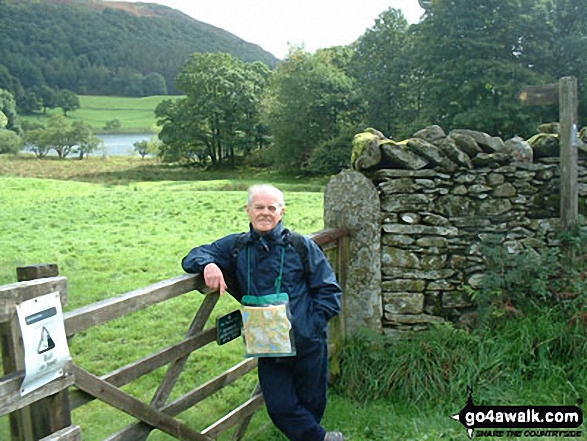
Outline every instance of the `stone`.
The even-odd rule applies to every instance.
[[[448,226],[438,226],[416,225],[387,224],[386,224],[382,228],[385,233],[400,234],[422,235],[441,236],[453,236],[458,234],[458,229]]]
[[[423,292],[426,287],[426,282],[421,280],[407,279],[396,279],[392,280],[384,280],[382,283],[382,288],[384,292]]]
[[[490,153],[492,154],[483,153],[479,154],[471,160],[475,167],[484,167],[497,168],[502,165],[508,162],[508,155],[502,152]]]
[[[429,198],[421,194],[400,194],[390,195],[384,194],[381,200],[381,207],[384,212],[418,211],[427,208],[430,203]]]
[[[372,182],[363,175],[355,171],[345,170],[331,178],[324,191],[324,228],[346,227],[350,233],[348,247],[348,253],[353,256],[346,270],[344,332],[346,336],[350,336],[365,328],[378,333],[382,333],[382,321],[383,313],[381,287],[382,276],[380,259],[373,257],[381,255],[381,230],[379,220],[381,211],[378,193]]]
[[[407,169],[414,170],[422,169],[428,165],[430,161],[410,151],[406,146],[407,141],[399,143],[389,140],[380,144],[385,165],[394,166]]]
[[[372,134],[376,136],[381,140],[387,139],[387,137],[380,131],[376,129],[370,127],[366,129],[365,128],[364,132]]]
[[[455,195],[466,195],[468,192],[468,190],[466,186],[461,184],[454,187],[451,193]]]
[[[559,134],[560,132],[560,123],[556,122],[551,122],[553,123],[543,123],[538,126],[538,129],[539,133],[552,134]]]
[[[429,179],[415,179],[414,181],[416,190],[417,189],[432,189],[436,187],[435,183],[433,180]]]
[[[537,172],[535,176],[535,178],[539,180],[544,181],[552,179],[554,175],[554,171],[552,169],[548,168],[549,169],[543,169]]]
[[[432,254],[430,255],[426,255],[420,258],[420,263],[421,269],[426,270],[440,270],[446,267],[447,262],[448,258],[446,254]]]
[[[483,153],[483,151],[472,136],[462,133],[451,133],[449,136],[454,142],[458,148],[467,154],[471,158],[475,157],[478,153]]]
[[[457,164],[448,158],[440,148],[433,144],[422,139],[414,138],[406,140],[406,146],[412,151],[418,155],[427,159],[433,164],[438,166],[442,169],[449,172],[453,172],[458,168]],[[441,140],[440,145],[445,141]]]
[[[406,177],[417,178],[432,178],[437,176],[437,171],[430,169],[412,170],[396,169],[383,169],[375,171],[375,180],[381,182],[381,181],[392,180],[398,178]]]
[[[381,191],[386,194],[399,194],[414,193],[415,189],[413,180],[409,178],[397,178],[397,179],[381,182],[378,187]]]
[[[498,199],[496,200],[490,200],[482,202],[479,207],[478,211],[480,215],[491,216],[496,216],[501,215],[511,210],[512,206],[511,202],[507,199]]]
[[[472,130],[464,129],[456,129],[449,132],[449,137],[454,137],[455,134],[460,135],[467,135],[473,138],[483,151],[487,153],[504,152],[504,142],[501,138],[497,137],[492,137],[486,133]]]
[[[533,136],[527,140],[533,151],[533,158],[536,159],[550,157],[560,157],[559,138],[559,134],[550,134],[540,133]]]
[[[411,245],[415,242],[415,239],[408,235],[392,234],[383,234],[382,238],[382,242],[387,245],[395,247],[405,247]]]
[[[434,201],[432,211],[448,218],[454,217],[467,216],[474,212],[473,201],[469,198],[465,196],[453,195],[447,195]]]
[[[426,247],[445,248],[448,246],[448,242],[445,237],[433,236],[429,236],[427,237],[422,237],[416,240],[416,245],[422,247]]]
[[[410,268],[419,269],[420,267],[420,262],[417,256],[413,253],[396,247],[385,246],[382,248],[381,263],[382,265],[388,267]]]
[[[494,188],[493,192],[493,196],[499,198],[510,198],[516,196],[517,192],[516,188],[512,184],[508,182],[500,185]]]
[[[440,143],[439,147],[442,153],[447,156],[450,160],[454,162],[458,165],[469,169],[473,168],[470,157],[468,155],[458,148],[454,141],[450,138],[446,138]]]
[[[471,275],[468,280],[468,283],[472,288],[477,289],[481,288],[481,287],[483,283],[483,274],[479,273],[478,273]]]
[[[379,145],[380,140],[379,136],[372,133],[364,132],[354,136],[352,144],[351,163],[351,167],[356,170],[365,170],[373,167],[380,163],[382,157]]]
[[[422,223],[427,225],[438,226],[445,226],[450,225],[450,221],[445,217],[432,213],[425,213],[424,215],[423,213]]]
[[[431,290],[438,291],[447,291],[452,290],[454,289],[454,285],[445,280],[438,280],[440,281],[436,281],[430,282],[427,286],[427,291]]]
[[[423,312],[424,304],[424,295],[420,293],[393,293],[389,294],[384,294],[384,302],[385,304],[384,309],[386,313],[397,314],[419,314]]]
[[[477,177],[475,175],[468,173],[465,173],[458,175],[454,178],[454,182],[464,184],[471,184],[476,181]]]
[[[470,186],[468,190],[469,192],[470,193],[475,194],[484,193],[489,191],[493,189],[492,188],[488,186],[484,185],[475,184]]]
[[[411,269],[404,269],[388,267],[384,267],[382,271],[384,275],[393,278],[405,278],[421,280],[430,280],[447,279],[451,277],[455,274],[455,270],[451,269],[433,270],[427,271],[423,271]]]
[[[398,314],[386,313],[385,318],[392,323],[403,324],[427,324],[440,323],[445,321],[443,318],[435,316],[424,314]]]
[[[440,141],[446,137],[446,133],[444,131],[440,126],[436,125],[431,125],[413,134],[413,138],[419,138],[432,144],[435,144]]]
[[[487,177],[487,184],[492,186],[496,186],[504,183],[505,182],[505,178],[503,174],[499,173],[491,172]]]
[[[406,224],[416,224],[420,223],[420,215],[416,213],[404,213],[400,215],[400,217],[401,221]]]
[[[442,298],[442,308],[464,308],[473,305],[473,303],[467,294],[461,291],[449,291],[443,293]]]
[[[504,151],[510,155],[515,161],[525,163],[532,163],[533,159],[533,152],[532,148],[529,143],[520,137],[517,136],[505,141],[504,146]]]

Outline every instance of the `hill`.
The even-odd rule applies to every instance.
[[[257,45],[249,43],[226,31],[194,19],[174,9],[161,5],[146,3],[107,2],[99,0],[0,0],[0,87],[13,92],[21,104],[28,91],[33,90],[38,96],[40,88],[68,89],[80,94],[138,96],[175,93],[174,80],[189,54],[196,52],[226,52],[246,62],[261,61],[274,68],[278,61],[275,57]]]

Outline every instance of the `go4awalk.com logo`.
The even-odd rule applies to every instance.
[[[472,396],[472,389],[468,387],[468,398],[467,403],[459,413],[450,417],[460,422],[466,428],[470,439],[474,433],[476,438],[485,437],[527,437],[538,438],[542,437],[561,438],[581,438],[582,432],[578,428],[583,424],[583,412],[578,406],[478,406],[474,404]]]

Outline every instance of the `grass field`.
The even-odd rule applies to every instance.
[[[95,133],[104,132],[104,128],[107,122],[117,119],[121,122],[121,127],[115,131],[119,133],[154,133],[156,129],[156,119],[154,111],[158,104],[165,99],[173,99],[177,97],[163,96],[154,96],[138,98],[100,96],[86,96],[80,95],[80,108],[74,111],[68,112],[68,118],[74,120],[78,119],[88,122],[94,129]],[[54,114],[62,114],[61,109],[49,109],[46,115],[28,116],[21,117],[26,121],[42,121]]]
[[[248,223],[243,207],[246,199],[246,189],[255,179],[231,180],[221,174],[197,181],[197,171],[191,170],[193,181],[186,178],[190,170],[181,169],[182,181],[172,174],[169,180],[154,180],[162,170],[153,173],[145,161],[134,158],[41,161],[27,157],[1,157],[0,185],[1,227],[0,284],[14,283],[16,266],[46,262],[58,263],[61,274],[69,279],[69,310],[130,291],[181,274],[180,259],[194,246],[211,241],[230,232],[246,231]],[[70,348],[75,362],[99,375],[117,368],[182,338],[202,298],[200,294],[194,293],[76,336]],[[322,184],[297,183],[292,180],[281,184],[287,192],[288,212],[285,219],[287,225],[301,232],[308,233],[322,228]],[[174,394],[187,391],[218,374],[242,359],[242,346],[236,341],[220,348],[214,347],[203,349],[192,358]],[[193,427],[201,429],[250,396],[255,380],[252,374],[232,387],[185,413],[180,417]],[[128,418],[98,402],[74,412],[74,423],[82,426],[84,440],[99,440],[129,422]],[[124,388],[148,402],[164,373],[162,369]],[[227,296],[222,298],[212,319],[235,308],[235,301]],[[152,182],[111,179],[111,176],[133,175],[132,170]],[[7,434],[7,417],[2,417],[0,425],[0,440]],[[261,413],[254,423],[259,428],[268,422]],[[151,439],[169,439],[165,434],[155,433]],[[165,167],[150,163],[153,168]],[[45,178],[32,177],[43,173]],[[266,180],[262,173],[257,179]]]
[[[323,192],[327,179],[283,175],[264,170],[223,171],[176,167],[138,158],[39,159],[28,156],[0,156],[0,248],[0,285],[16,281],[15,267],[45,262],[58,264],[62,275],[68,277],[70,310],[182,274],[179,261],[194,246],[211,241],[223,235],[248,229],[244,206],[247,187],[256,182],[272,182],[285,191],[288,208],[285,225],[305,234],[322,229]],[[555,323],[556,313],[506,322],[500,332],[472,335],[462,331],[430,333],[417,342],[387,343],[380,347],[373,341],[350,348],[345,363],[353,383],[334,383],[324,421],[326,427],[343,431],[349,441],[397,441],[444,440],[463,441],[469,438],[461,425],[449,418],[466,404],[465,385],[473,384],[484,405],[551,405],[574,404],[587,394],[585,362],[586,341],[584,331],[571,332],[565,321]],[[70,346],[74,361],[99,376],[181,339],[203,297],[197,292],[77,335]],[[244,352],[239,340],[220,347],[213,345],[192,355],[172,398],[204,382],[241,360]],[[179,418],[194,429],[201,429],[249,397],[256,378],[250,374],[216,396],[183,413]],[[73,423],[81,426],[84,440],[99,441],[133,420],[96,401],[74,412]],[[285,441],[262,410],[255,415],[248,441]],[[148,402],[164,374],[163,368],[125,387],[125,391]],[[225,295],[214,312],[211,320],[238,307],[235,301]],[[560,345],[567,353],[566,365],[549,358]],[[0,439],[8,439],[8,417],[1,417]],[[485,438],[548,441],[551,437]],[[171,440],[167,435],[155,431],[149,440]]]

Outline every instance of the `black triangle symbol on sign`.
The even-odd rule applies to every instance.
[[[55,344],[48,331],[44,326],[43,328],[41,338],[41,339],[38,346],[38,351],[37,349],[38,354],[41,354],[50,350],[54,348]]]

